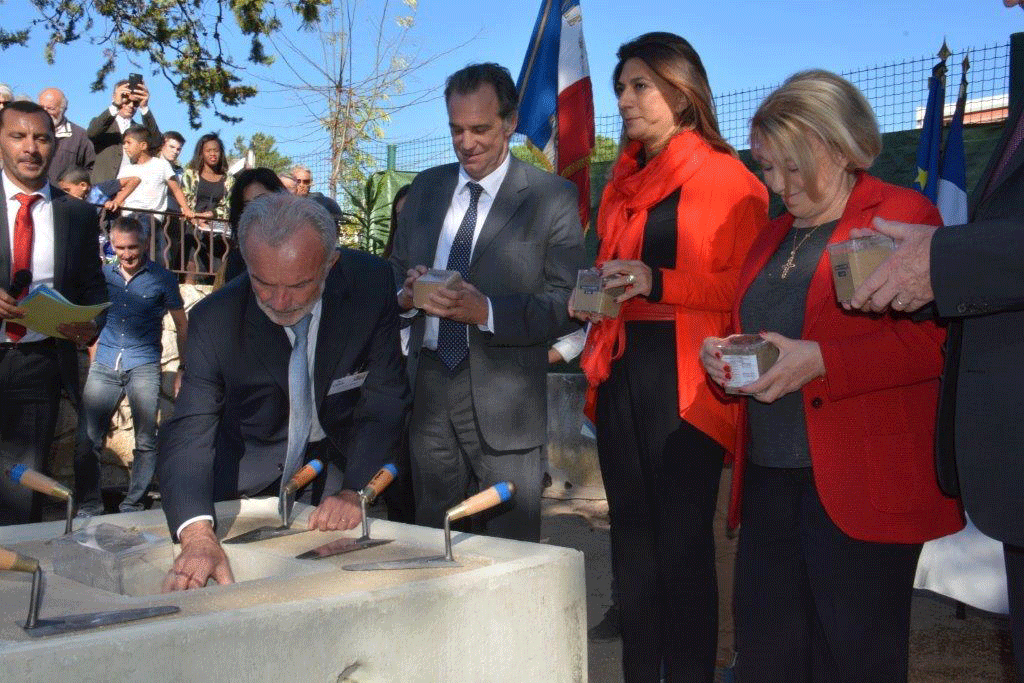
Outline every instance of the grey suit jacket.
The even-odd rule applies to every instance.
[[[1024,107],[1018,106],[1008,119],[1005,131],[972,198],[971,223],[944,227],[935,232],[931,249],[931,278],[938,314],[950,320],[936,439],[936,461],[940,487],[949,495],[961,495],[968,514],[982,532],[1001,541],[1024,546],[1024,382],[1024,145],[1019,146],[1000,177],[992,176]]]
[[[547,421],[546,394],[547,348],[551,341],[576,327],[567,315],[567,303],[579,269],[587,267],[578,212],[576,187],[568,181],[513,158],[474,247],[467,279],[492,301],[494,334],[469,326],[469,364],[474,404],[483,438],[491,448],[504,451],[525,450],[540,445],[546,439]],[[399,222],[391,258],[397,288],[402,288],[409,267],[433,264],[441,228],[457,183],[459,164],[449,164],[421,172],[411,185]],[[426,320],[422,313],[413,318],[408,363],[410,381],[414,383]]]
[[[120,169],[123,154],[122,135],[113,116],[107,108],[92,120],[87,128],[87,135],[93,144],[96,156],[91,175],[92,184],[98,184],[116,178]],[[162,136],[151,109],[142,118],[142,124],[149,132],[149,143],[151,151],[159,149],[162,143]]]
[[[54,232],[54,288],[74,304],[92,305],[108,301],[107,288],[99,257],[98,240],[99,230],[97,213],[94,208],[50,185],[53,210]],[[68,340],[58,340],[58,344],[62,386],[76,402],[79,395],[78,366],[75,346]],[[6,288],[10,282],[12,253],[8,232],[8,219],[5,201],[0,201],[0,285]],[[105,318],[105,313],[96,318],[97,328],[102,328]],[[7,195],[0,180],[0,194]]]
[[[280,477],[287,444],[288,416],[288,369],[291,347],[283,328],[270,320],[257,306],[248,275],[238,277],[196,305],[191,312],[184,375],[173,417],[162,426],[159,438],[158,468],[164,508],[172,535],[185,520],[204,514],[213,515],[213,502],[262,493]],[[318,418],[327,437],[326,474],[310,488],[329,494],[362,488],[397,448],[409,400],[399,344],[397,308],[388,264],[369,254],[343,249],[325,284],[314,364],[314,388]],[[342,391],[332,383],[361,370],[368,373],[361,388]]]

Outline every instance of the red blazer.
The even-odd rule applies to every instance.
[[[943,496],[937,485],[933,456],[935,420],[945,331],[931,322],[916,323],[903,315],[848,312],[837,303],[827,249],[814,274],[808,291],[802,338],[819,342],[827,374],[806,384],[802,390],[809,445],[817,492],[832,521],[847,535],[865,541],[918,543],[952,533],[965,526],[958,501]],[[848,240],[851,227],[870,227],[873,216],[917,224],[942,224],[937,209],[916,191],[890,185],[861,172],[830,243]],[[739,310],[745,292],[791,228],[794,218],[788,212],[771,223],[755,242],[742,269],[732,316],[733,329],[740,329]],[[731,528],[739,524],[747,433],[746,400],[742,399],[740,408],[729,518]]]

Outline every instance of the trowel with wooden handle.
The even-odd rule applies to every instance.
[[[65,534],[70,534],[72,530],[72,516],[74,508],[74,500],[71,490],[53,479],[20,463],[9,469],[7,473],[11,480],[25,487],[56,499],[66,501],[66,517]]]
[[[392,464],[386,464],[359,493],[362,515],[362,536],[356,539],[348,538],[337,539],[296,556],[296,559],[320,559],[339,554],[351,552],[362,549],[390,543],[392,539],[370,539],[369,534],[369,528],[367,514],[367,508],[393,481],[397,475],[397,467]]]
[[[280,506],[281,514],[281,525],[277,527],[263,527],[246,532],[223,541],[226,544],[238,544],[255,542],[310,531],[305,528],[294,529],[290,527],[289,520],[295,492],[307,485],[320,474],[324,467],[320,460],[314,459],[296,472],[283,489],[283,499]]]
[[[28,617],[22,628],[29,636],[38,637],[78,631],[176,613],[180,611],[180,606],[166,605],[74,615],[50,618],[39,618],[38,613],[42,595],[43,573],[37,560],[0,547],[0,570],[18,571],[33,574]]]
[[[496,506],[511,499],[515,492],[515,486],[510,482],[501,482],[469,498],[448,510],[444,520],[444,529],[445,551],[443,555],[398,560],[345,565],[343,569],[353,571],[364,571],[455,567],[462,566],[453,558],[450,524],[455,521],[478,513]]]

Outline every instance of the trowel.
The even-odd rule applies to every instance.
[[[91,629],[104,626],[129,622],[152,617],[173,614],[180,611],[180,606],[166,605],[65,616],[43,619],[38,616],[42,593],[43,573],[37,560],[0,547],[0,570],[20,571],[32,574],[32,583],[28,616],[23,628],[29,636],[38,637]]]
[[[290,527],[289,520],[294,500],[294,494],[313,480],[323,471],[323,463],[315,458],[295,473],[284,488],[282,494],[283,498],[280,502],[281,520],[281,525],[277,527],[263,527],[246,532],[223,541],[227,544],[238,544],[256,542],[309,531],[309,528],[294,529]]]
[[[392,464],[386,464],[359,493],[362,516],[362,536],[356,539],[348,538],[337,539],[296,556],[296,559],[320,559],[340,554],[390,543],[392,539],[370,539],[369,534],[369,528],[367,516],[367,508],[393,481],[397,475],[397,467]]]
[[[515,492],[515,486],[510,482],[501,482],[469,498],[448,510],[444,520],[444,529],[445,551],[443,555],[421,557],[408,559],[344,565],[343,569],[353,571],[364,571],[456,567],[461,566],[453,557],[450,524],[455,521],[478,513],[496,506],[511,499]]]
[[[66,501],[66,517],[65,534],[70,534],[72,530],[72,518],[74,507],[74,500],[71,490],[49,477],[20,463],[9,469],[7,473],[11,480],[25,487],[56,499]]]

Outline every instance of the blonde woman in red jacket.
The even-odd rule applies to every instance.
[[[930,322],[915,322],[903,314],[874,315],[846,312],[837,302],[826,245],[848,240],[851,228],[869,226],[874,216],[911,223],[939,224],[937,209],[918,192],[886,184],[866,173],[882,146],[871,106],[854,86],[828,71],[808,71],[794,75],[764,101],[752,120],[751,147],[769,189],[782,197],[787,209],[755,242],[742,269],[732,317],[733,330],[760,334],[782,350],[778,362],[758,381],[743,387],[733,485],[730,524],[742,522],[737,559],[735,608],[739,677],[744,682],[892,683],[907,680],[910,607],[916,565],[922,542],[959,530],[963,523],[958,503],[940,494],[933,465],[934,423],[945,332]],[[710,377],[720,385],[732,377],[716,350],[717,338],[707,339],[700,357]]]
[[[717,642],[717,591],[712,523],[725,449],[732,449],[737,409],[714,396],[695,353],[704,337],[723,333],[727,326],[741,263],[757,232],[767,223],[767,193],[719,134],[707,78],[699,57],[686,40],[667,32],[644,35],[620,47],[613,79],[627,142],[602,196],[597,229],[601,242],[597,261],[609,287],[627,286],[619,316],[592,324],[582,362],[589,383],[588,410],[597,427],[598,452],[609,505],[614,576],[618,584],[624,680],[658,682],[664,665],[665,681],[713,681]]]

